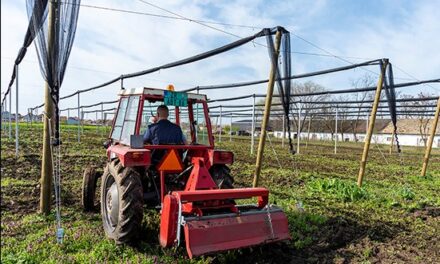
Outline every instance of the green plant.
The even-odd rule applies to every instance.
[[[309,184],[309,188],[312,192],[319,193],[325,193],[342,200],[345,202],[351,202],[368,198],[368,194],[366,190],[362,188],[360,188],[353,182],[337,179],[316,179]]]
[[[415,198],[415,194],[410,187],[406,186],[404,186],[404,187],[400,189],[399,194],[404,200],[413,200]]]

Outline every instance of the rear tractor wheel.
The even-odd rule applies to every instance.
[[[134,242],[134,240],[139,233],[143,216],[143,192],[142,185],[139,173],[132,168],[126,167],[124,168],[117,159],[108,163],[103,175],[101,183],[101,212],[104,230],[107,236],[115,241],[119,244]]]
[[[97,182],[98,178],[101,177],[102,173],[98,172],[93,166],[88,166],[84,171],[83,176],[82,191],[82,195],[81,199],[84,211],[91,211],[95,210],[95,197]]]

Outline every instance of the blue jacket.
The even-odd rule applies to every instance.
[[[180,127],[173,123],[168,120],[163,119],[154,124],[149,125],[143,136],[144,143],[149,143],[154,145],[165,144],[184,144],[185,138]]]

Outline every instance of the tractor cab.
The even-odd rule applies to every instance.
[[[135,89],[129,89],[121,90],[118,109],[110,137],[114,143],[130,145],[131,139],[133,135],[142,136],[145,132],[149,125],[151,125],[156,115],[157,106],[164,105],[169,108],[169,120],[174,123],[180,126],[186,138],[189,145],[204,145],[213,149],[214,145],[207,104],[206,95],[196,94],[192,93],[176,92],[171,89],[166,90],[147,88],[137,88]]]
[[[281,209],[268,203],[269,191],[264,188],[243,188],[235,189],[228,165],[233,164],[233,152],[214,149],[214,143],[206,96],[200,94],[176,92],[171,89],[166,90],[147,88],[123,89],[119,95],[119,105],[114,119],[107,151],[108,162],[101,177],[101,214],[106,235],[118,243],[129,243],[137,241],[142,222],[144,205],[159,208],[161,216],[159,236],[159,243],[164,247],[178,246],[184,240],[189,257],[221,251],[289,239],[287,218]],[[179,126],[186,138],[186,144],[159,144],[155,145],[144,142],[143,136],[156,114],[156,108],[161,105],[167,105],[169,114],[168,120]],[[86,210],[94,207],[93,197],[96,186],[96,171],[89,168],[84,172],[83,185],[83,204]],[[252,204],[238,205],[238,199],[255,200]]]

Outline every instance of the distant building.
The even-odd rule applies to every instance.
[[[334,140],[336,136],[339,141],[354,142],[364,142],[366,137],[366,132],[367,124],[365,120],[359,120],[356,124],[356,126],[351,125],[343,126],[343,122],[352,122],[353,120],[340,120],[337,136],[334,132],[334,120],[316,120],[311,122],[310,131],[308,131],[308,124],[304,126],[300,135],[302,140],[307,140],[308,138],[311,140]],[[428,138],[432,120],[427,120],[426,133],[420,134],[420,126],[417,119],[400,119],[397,123],[397,134],[400,145],[405,146],[424,146],[425,142]],[[387,119],[376,119],[375,127],[371,142],[378,144],[390,144],[392,139],[392,133],[394,129],[391,120]],[[437,133],[434,138],[433,147],[436,148],[440,148],[440,133]],[[283,137],[283,132],[277,129],[274,133],[274,136],[279,138]],[[291,133],[292,138],[297,138],[297,133],[296,128],[292,126]],[[440,132],[440,124],[436,129]],[[324,125],[326,121],[330,125]],[[285,136],[287,138],[287,132]]]
[[[28,114],[22,117],[23,122],[24,121],[27,122],[42,122],[43,115]]]
[[[76,117],[69,117],[67,120],[67,124],[70,125],[78,125],[79,123],[79,119]]]
[[[232,123],[232,127],[237,127],[238,129],[238,134],[251,134],[252,132],[252,120],[250,119],[246,119],[248,120],[241,120],[233,122]],[[260,130],[261,132],[261,122],[259,121],[257,122],[255,122],[255,131],[259,133]],[[273,130],[271,125],[269,125],[267,129],[267,131],[271,131]]]
[[[5,120],[9,120],[10,117],[12,121],[15,121],[16,117],[16,114],[8,112],[9,111],[3,111],[2,114],[2,119]],[[22,117],[18,112],[18,120],[21,120],[22,118]]]

